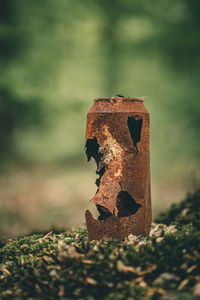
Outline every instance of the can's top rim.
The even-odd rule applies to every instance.
[[[108,102],[113,101],[137,101],[144,102],[144,98],[146,97],[105,97],[103,98],[97,98],[94,100],[95,102],[106,101]]]

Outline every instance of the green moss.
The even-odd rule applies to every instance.
[[[161,215],[156,218],[156,222],[159,223],[163,223],[168,225],[173,222],[173,223],[180,224],[191,224],[199,230],[200,230],[200,189],[195,192],[187,195],[186,199],[179,203],[175,204],[172,205],[170,209],[166,212],[162,213]]]
[[[198,296],[192,295],[194,287],[199,279],[200,265],[200,243],[199,224],[192,216],[198,216],[200,209],[198,193],[191,195],[180,204],[170,209],[168,213],[162,215],[159,220],[169,225],[167,217],[178,225],[175,227],[154,224],[154,233],[151,238],[129,238],[123,243],[116,241],[107,241],[97,242],[88,240],[86,228],[82,227],[73,232],[67,232],[58,234],[54,233],[48,235],[36,234],[16,239],[9,242],[0,249],[0,299],[57,299],[61,300],[80,299],[103,299],[107,300],[112,299],[159,299],[163,293],[171,293],[179,295],[180,299],[198,299]],[[186,222],[177,223],[186,208],[188,210],[184,216],[189,217]],[[165,272],[169,273],[168,280],[158,280]]]

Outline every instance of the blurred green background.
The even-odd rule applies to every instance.
[[[84,222],[84,212],[95,192],[95,163],[87,164],[84,149],[84,142],[86,114],[91,106],[94,98],[110,96],[117,93],[127,96],[147,96],[145,104],[151,114],[151,153],[152,199],[154,216],[173,202],[181,199],[186,192],[197,187],[199,180],[199,156],[200,90],[199,86],[200,68],[200,20],[199,16],[200,4],[198,0],[129,1],[125,0],[45,0],[41,1],[29,0],[0,0],[0,160],[1,164],[0,181],[0,236],[14,236],[36,230],[47,230],[53,227],[58,228],[76,227]]]

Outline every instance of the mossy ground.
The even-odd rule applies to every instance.
[[[123,243],[116,241],[105,241],[99,242],[89,241],[85,227],[72,232],[41,234],[36,234],[12,240],[5,244],[1,241],[0,248],[0,299],[57,299],[61,300],[80,299],[106,299],[127,300],[140,299],[200,299],[200,191],[196,191],[179,204],[173,206],[169,211],[157,218],[156,222],[161,224],[153,224],[150,238],[137,237],[131,236]]]

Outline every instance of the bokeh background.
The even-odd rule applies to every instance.
[[[96,190],[95,181],[95,163],[87,163],[84,151],[84,142],[86,114],[91,106],[94,98],[109,96],[118,93],[127,96],[147,96],[145,104],[151,115],[151,163],[153,216],[183,198],[187,192],[197,187],[199,180],[199,150],[200,96],[199,80],[200,76],[200,4],[199,0],[157,0],[153,1],[137,0],[133,1],[123,0],[45,0],[41,1],[29,0],[0,0],[0,167],[0,237],[11,237],[35,231],[76,227],[84,222],[84,210],[90,207],[89,202]]]

